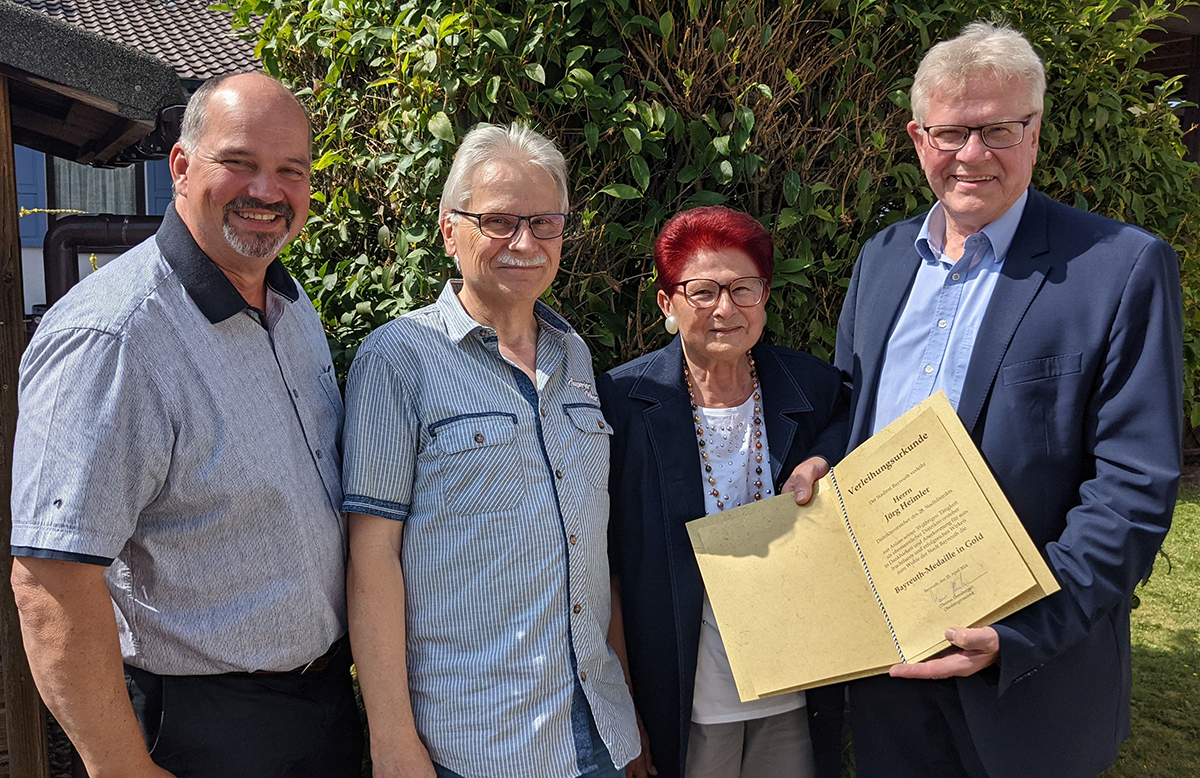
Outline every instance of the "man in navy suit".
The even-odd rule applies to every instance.
[[[945,625],[954,649],[933,659],[850,684],[851,717],[860,776],[1094,776],[1115,761],[1119,744],[1130,732],[1130,595],[1148,572],[1170,524],[1181,463],[1182,369],[1181,300],[1177,259],[1168,244],[1138,228],[1055,203],[1029,187],[1038,148],[1045,83],[1043,65],[1017,31],[978,22],[927,52],[912,85],[913,120],[907,127],[937,202],[929,213],[891,226],[869,240],[857,261],[839,324],[836,363],[853,387],[851,449],[938,389],[945,391],[1062,587],[1061,591],[987,628]]]

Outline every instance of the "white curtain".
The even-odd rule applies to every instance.
[[[132,215],[137,213],[136,202],[136,176],[141,167],[135,165],[122,168],[102,169],[78,164],[58,158],[54,158],[55,186],[55,202],[52,207],[66,209],[75,209],[94,214],[111,214]]]

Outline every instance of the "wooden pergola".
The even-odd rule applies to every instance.
[[[19,778],[47,778],[48,772],[45,712],[30,674],[9,579],[13,562],[7,546],[11,531],[11,457],[17,413],[16,393],[19,362],[26,344],[14,148],[14,143],[73,161],[100,166],[119,166],[143,159],[162,157],[173,141],[178,130],[159,120],[167,109],[187,103],[175,70],[152,57],[12,3],[0,2],[0,536],[5,546],[0,556],[0,662],[2,666],[10,775]]]

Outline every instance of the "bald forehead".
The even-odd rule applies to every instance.
[[[271,78],[257,74],[244,74],[225,79],[210,97],[213,109],[228,108],[240,105],[250,107],[258,106],[263,113],[276,111],[286,106],[298,117],[307,122],[306,114],[296,97],[277,81]]]

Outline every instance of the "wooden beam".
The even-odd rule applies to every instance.
[[[79,162],[87,164],[95,162],[101,164],[109,162],[112,158],[152,132],[155,126],[151,123],[137,122],[114,117],[111,126],[103,136],[85,145],[81,150]]]
[[[3,672],[11,778],[49,778],[45,712],[31,675],[21,639],[20,626],[10,582],[12,559],[7,547],[12,525],[10,505],[12,452],[17,412],[16,392],[19,362],[26,343],[14,153],[7,78],[0,74],[0,540],[6,547],[0,550],[0,662]]]
[[[11,78],[67,97],[113,115],[121,115],[121,107],[114,101],[96,96],[82,90],[6,66],[0,64],[0,76],[6,75]]]

